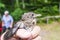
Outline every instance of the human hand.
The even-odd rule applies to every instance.
[[[33,38],[32,34],[28,39],[28,40],[32,40]]]
[[[2,27],[4,27],[4,24],[2,24]]]
[[[12,28],[12,25],[10,25],[10,28]]]

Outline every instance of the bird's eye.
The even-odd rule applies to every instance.
[[[31,15],[34,16],[34,14]]]

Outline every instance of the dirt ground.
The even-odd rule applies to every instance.
[[[56,22],[54,22],[50,24],[42,24],[44,25],[37,24],[40,25],[41,29],[40,35],[42,38],[42,40],[60,40],[60,23]]]

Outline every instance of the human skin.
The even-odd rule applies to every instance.
[[[16,31],[16,36],[21,37],[19,38],[25,39],[29,38],[31,35],[32,34],[28,31],[24,29],[18,29],[17,33]]]
[[[33,37],[34,38],[40,34],[40,30],[41,30],[39,26],[34,26],[34,28],[31,32],[31,33]]]
[[[39,26],[35,26],[33,30],[30,32],[29,32],[24,29],[18,29],[18,30],[15,35],[23,40],[29,40],[29,38],[32,38],[32,40],[41,40],[41,37],[39,36],[40,32],[40,27]],[[1,39],[2,40],[5,38],[2,36],[4,36],[6,32],[2,34]],[[11,38],[11,40],[12,40],[12,39]]]
[[[27,39],[32,37],[32,40],[37,40],[42,38],[39,36],[38,36],[40,33],[40,27],[38,26],[34,26],[34,29],[30,32],[25,31],[27,30],[22,29],[18,29],[18,32],[17,30],[16,35],[24,40],[28,40]],[[26,34],[25,35],[25,33],[26,33]]]
[[[1,40],[4,40],[4,35],[5,35],[7,31],[5,32],[1,35]]]

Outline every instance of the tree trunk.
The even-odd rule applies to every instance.
[[[16,0],[16,7],[19,8],[19,0]]]
[[[22,6],[24,10],[25,8],[24,0],[22,0]]]

